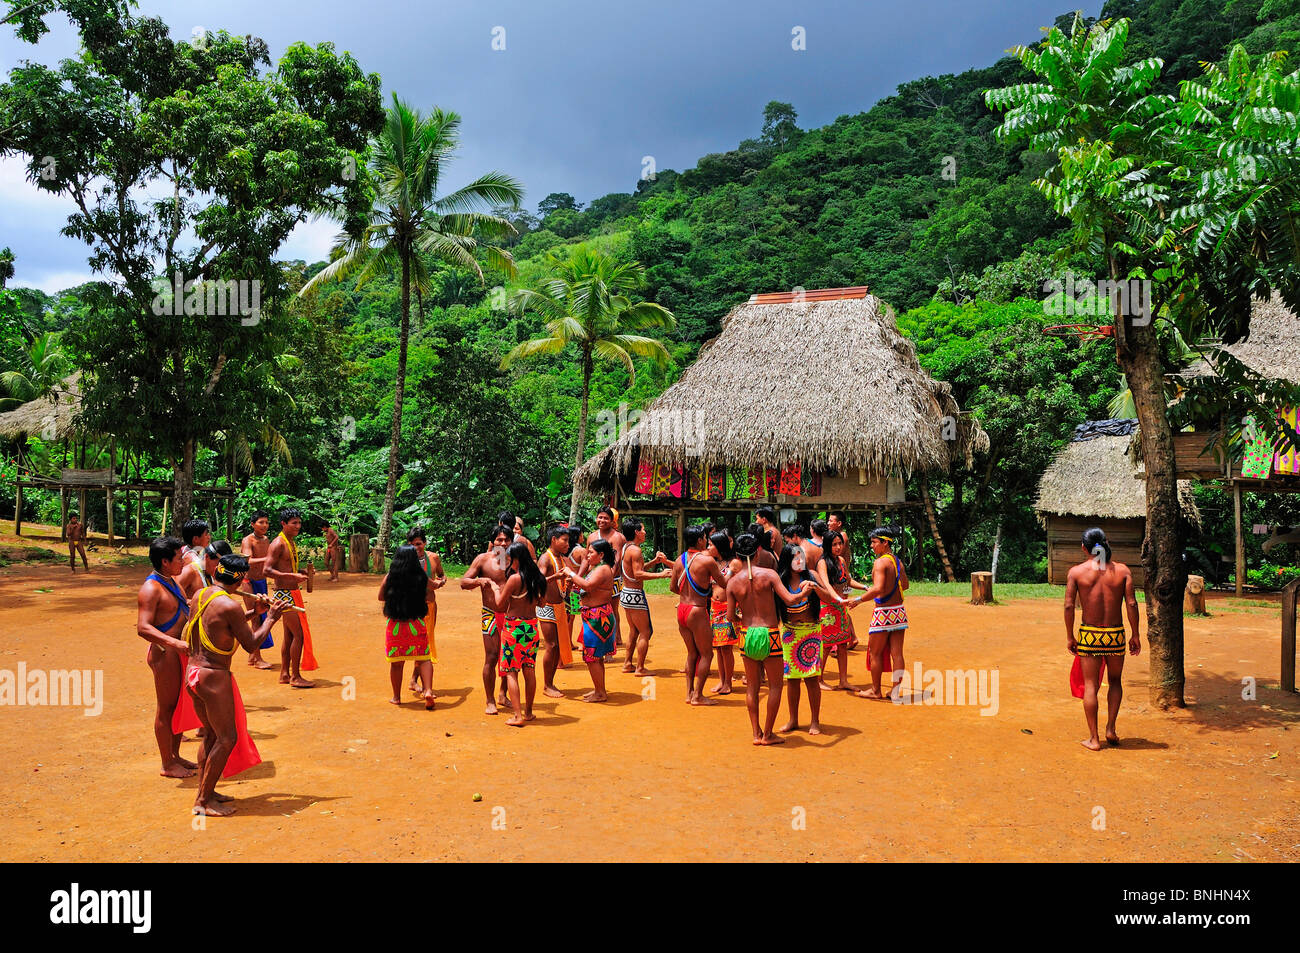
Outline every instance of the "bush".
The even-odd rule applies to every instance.
[[[1293,581],[1300,578],[1300,567],[1286,567],[1265,562],[1259,568],[1247,570],[1247,580],[1250,584],[1259,588],[1272,591],[1283,589]]]

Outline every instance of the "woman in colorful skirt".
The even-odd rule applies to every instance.
[[[532,558],[532,552],[526,542],[518,541],[511,544],[506,551],[508,559],[507,578],[502,586],[490,581],[496,608],[504,617],[498,674],[506,682],[508,697],[515,715],[505,723],[513,727],[522,727],[536,717],[532,710],[536,689],[536,657],[541,638],[540,624],[537,617],[538,607],[545,603],[547,584],[545,577]],[[521,706],[519,679],[521,672],[525,682],[525,695]]]
[[[615,551],[607,541],[595,537],[588,544],[589,553],[596,561],[587,576],[583,577],[567,566],[564,571],[576,588],[582,592],[581,601],[583,660],[587,665],[593,684],[593,690],[582,696],[583,701],[597,703],[606,702],[604,659],[615,651],[616,618],[613,603]]]
[[[712,631],[712,643],[718,658],[719,668],[719,681],[711,693],[723,695],[732,693],[735,671],[734,647],[741,641],[727,616],[726,589],[713,584],[711,588],[710,607]],[[723,579],[729,579],[731,574],[743,564],[734,557],[732,540],[728,533],[720,531],[711,534],[708,552],[721,567]]]
[[[378,596],[388,621],[385,640],[386,658],[390,665],[390,676],[393,693],[390,704],[401,705],[400,694],[404,664],[409,661],[419,668],[425,688],[423,696],[426,710],[433,710],[432,673],[428,635],[424,620],[429,610],[427,596],[429,580],[420,564],[415,547],[405,544],[398,547],[388,571],[381,583]]]
[[[431,665],[436,665],[438,661],[435,632],[437,615],[436,590],[445,586],[448,581],[442,566],[440,554],[427,552],[425,530],[414,526],[407,534],[407,542],[416,549],[418,560],[429,581],[427,596],[429,612],[424,621],[428,639]],[[421,684],[418,666],[413,666],[409,687],[411,694],[422,695],[429,691],[436,699],[436,693],[432,693],[432,684]]]
[[[788,543],[782,549],[777,571],[783,585],[792,592],[804,581],[813,582],[815,588],[805,592],[799,602],[789,605],[778,602],[777,607],[783,621],[782,636],[783,673],[786,680],[786,691],[789,720],[779,731],[783,733],[799,728],[798,717],[802,685],[807,684],[811,715],[809,734],[821,734],[820,717],[821,691],[820,677],[823,655],[821,613],[823,606],[842,606],[843,600],[838,593],[825,586],[808,568],[803,547]]]
[[[820,688],[829,691],[839,690],[854,691],[848,681],[848,651],[851,638],[843,602],[836,604],[823,601],[820,611],[821,635],[823,645]],[[842,534],[828,530],[823,539],[823,555],[816,569],[816,576],[824,589],[839,593],[843,597],[848,596],[852,589],[865,589],[866,585],[851,579],[845,555],[846,543]],[[839,685],[826,684],[827,663],[832,652],[837,657],[839,672]]]

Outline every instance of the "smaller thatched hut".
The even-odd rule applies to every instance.
[[[59,441],[69,436],[74,429],[74,419],[80,409],[81,397],[78,372],[66,378],[51,398],[39,398],[25,403],[12,410],[0,414],[0,439],[23,440],[30,435],[40,436],[47,442]]]
[[[1048,583],[1064,584],[1069,568],[1083,559],[1080,543],[1083,532],[1095,525],[1107,533],[1114,559],[1131,567],[1137,587],[1145,585],[1140,552],[1145,534],[1146,501],[1144,477],[1130,452],[1137,430],[1137,420],[1088,421],[1077,427],[1071,441],[1060,452],[1041,477],[1035,508],[1048,533]],[[1198,527],[1200,519],[1188,481],[1180,481],[1179,487],[1184,517]]]

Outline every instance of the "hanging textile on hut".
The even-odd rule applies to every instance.
[[[641,460],[638,466],[636,481],[634,487],[634,493],[639,494],[647,494],[651,493],[653,482],[653,475],[654,469],[652,464],[647,460]]]
[[[800,495],[807,497],[821,496],[822,491],[822,476],[820,471],[809,468],[802,468],[800,480]]]
[[[1300,448],[1293,448],[1285,452],[1278,452],[1275,457],[1274,464],[1274,469],[1277,474],[1295,474],[1300,473]],[[1300,408],[1292,407],[1279,411],[1279,419],[1293,430],[1300,430]]]
[[[754,499],[764,496],[766,491],[765,474],[765,467],[751,467],[746,469],[746,487],[743,498],[748,499]]]
[[[685,495],[694,500],[705,500],[707,496],[707,468],[702,461],[698,458],[691,462],[689,469],[689,483]]]
[[[1269,478],[1273,457],[1273,450],[1269,439],[1258,428],[1253,417],[1246,417],[1243,435],[1246,447],[1241,469],[1244,477],[1263,480]]]
[[[732,466],[725,469],[725,498],[731,500],[742,499],[746,490],[747,472],[742,468]]]
[[[679,463],[671,465],[670,472],[670,480],[668,490],[670,496],[676,498],[683,498],[686,480],[686,471],[684,466]]]
[[[778,493],[796,496],[800,494],[801,482],[801,465],[797,462],[787,465],[780,473]]]
[[[668,493],[671,479],[671,472],[670,468],[667,464],[659,463],[654,465],[654,471],[652,481],[652,494],[657,497]]]
[[[765,468],[765,489],[764,496],[767,498],[773,498],[779,491],[781,476],[781,470],[778,468]]]
[[[719,464],[714,464],[708,468],[707,487],[706,499],[710,501],[720,501],[726,499],[728,473],[727,468]]]

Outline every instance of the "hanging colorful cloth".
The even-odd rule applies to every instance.
[[[801,479],[801,489],[800,496],[813,497],[821,495],[821,472],[817,470],[809,468],[802,468]]]
[[[764,496],[766,491],[765,476],[765,469],[761,467],[746,468],[746,487],[744,499],[755,499]]]
[[[653,482],[653,465],[647,460],[642,460],[638,466],[636,481],[634,487],[634,493],[639,494],[650,494]]]
[[[786,466],[780,473],[779,492],[787,495],[798,496],[801,488],[801,466],[797,461]]]
[[[764,497],[769,499],[777,495],[780,486],[781,476],[781,470],[777,468],[765,468],[765,488]]]
[[[1274,462],[1274,469],[1277,474],[1293,474],[1300,473],[1300,448],[1293,447],[1289,450],[1277,453]],[[1290,407],[1279,412],[1279,420],[1288,426],[1294,431],[1300,431],[1300,418],[1298,414],[1300,408]]]
[[[741,499],[746,491],[747,477],[747,471],[743,468],[732,466],[725,469],[725,498],[731,500]]]
[[[708,468],[708,477],[707,500],[712,501],[720,501],[726,499],[727,483],[727,468],[719,464],[714,464]]]
[[[689,470],[689,481],[686,495],[691,499],[703,501],[707,499],[707,469],[702,460],[697,458],[691,464]]]
[[[1258,428],[1253,417],[1246,417],[1243,433],[1246,447],[1241,469],[1243,477],[1265,480],[1269,477],[1273,458],[1273,451],[1270,441]]]
[[[660,463],[654,465],[654,470],[652,480],[652,494],[657,497],[668,494],[671,475],[669,465]]]
[[[670,481],[668,491],[670,497],[679,498],[683,498],[686,480],[686,472],[685,468],[681,463],[671,465]]]

